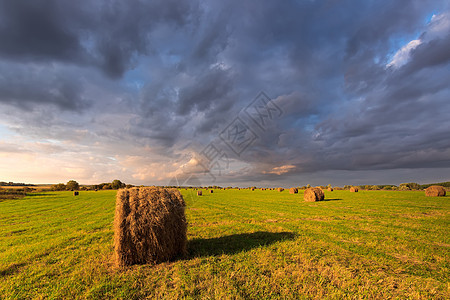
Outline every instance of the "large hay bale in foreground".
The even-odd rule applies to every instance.
[[[187,238],[186,234],[187,228],[187,224],[185,216],[185,203],[183,198],[179,191],[174,189],[167,189],[155,187],[135,187],[137,188],[122,189],[117,192],[116,205],[114,224],[114,237],[115,259],[118,266],[126,266],[134,264],[157,263],[174,259],[177,256],[185,253]]]
[[[350,190],[350,192],[358,192],[359,191],[358,187],[351,187]]]
[[[197,191],[197,196],[202,196],[202,191],[200,190]]]
[[[426,196],[437,197],[442,196],[446,196],[446,192],[444,188],[445,187],[435,185],[433,186],[431,186],[425,189],[425,194]]]
[[[298,193],[298,189],[294,187],[293,187],[289,189],[289,193],[292,194],[297,194]]]
[[[304,193],[304,200],[309,202],[320,201],[324,200],[324,194],[322,190],[322,189],[314,187],[312,188],[307,188]]]

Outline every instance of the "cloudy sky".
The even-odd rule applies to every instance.
[[[36,183],[58,183],[73,179],[85,184],[107,182],[116,179],[135,184],[213,184],[238,186],[259,185],[275,186],[367,184],[450,181],[450,6],[447,0],[375,1],[318,0],[276,1],[2,1],[0,5],[0,181]]]

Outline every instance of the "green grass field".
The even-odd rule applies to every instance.
[[[113,222],[116,191],[82,192],[77,198],[70,192],[53,192],[29,195],[25,198],[0,201],[0,299],[61,299],[86,298],[161,299],[199,298],[206,299],[311,299],[340,299],[344,298],[369,299],[407,298],[416,299],[450,299],[449,267],[450,259],[450,197],[430,198],[419,192],[362,191],[355,193],[344,191],[325,192],[326,202],[304,202],[302,192],[293,196],[286,191],[217,190],[212,194],[204,192],[204,196],[198,197],[190,190],[182,190],[187,205],[188,233],[188,255],[178,260],[153,266],[149,265],[134,266],[126,269],[117,269],[113,264]]]

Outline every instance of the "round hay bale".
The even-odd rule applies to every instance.
[[[298,193],[298,189],[294,187],[293,187],[289,189],[289,193],[292,194],[297,194]]]
[[[136,187],[128,189],[122,189],[117,192],[116,205],[114,223],[114,237],[115,259],[118,266],[126,266],[136,264],[157,263],[174,259],[177,256],[185,253],[187,238],[186,234],[187,228],[187,224],[185,216],[185,203],[183,198],[179,191],[175,189],[167,189],[155,187]]]
[[[326,190],[330,191],[333,191],[333,188],[330,187]]]
[[[256,188],[251,188],[251,191],[254,191],[255,189]]]
[[[74,196],[78,196],[79,194],[79,192],[78,191],[74,191],[73,194]]]
[[[432,186],[431,186],[425,189],[425,195],[430,197],[439,197],[446,196],[446,192],[444,188],[444,187],[436,185]]]
[[[350,190],[350,192],[358,192],[359,191],[358,187],[351,187]]]
[[[202,196],[202,191],[200,190],[197,191],[197,196]]]
[[[320,201],[324,200],[324,194],[322,190],[322,189],[314,187],[312,188],[307,188],[304,193],[304,200],[309,202]]]
[[[279,191],[277,192],[282,192],[284,189],[280,187],[281,188],[276,189]]]
[[[214,193],[214,191],[212,190],[210,190],[210,193]]]

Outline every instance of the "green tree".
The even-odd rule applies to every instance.
[[[397,188],[401,191],[407,191],[411,189],[405,184],[400,184],[399,188]]]
[[[73,180],[71,180],[67,182],[66,187],[67,190],[78,190],[79,188],[79,183]]]
[[[404,183],[400,184],[399,189],[404,190],[420,190],[421,188],[421,186],[417,183],[413,183],[414,182],[410,183]]]
[[[112,189],[118,189],[123,188],[127,185],[123,183],[119,180],[113,180],[111,184]]]
[[[51,186],[51,190],[54,191],[62,191],[66,190],[66,185],[62,183],[57,183],[59,184],[53,185]]]

